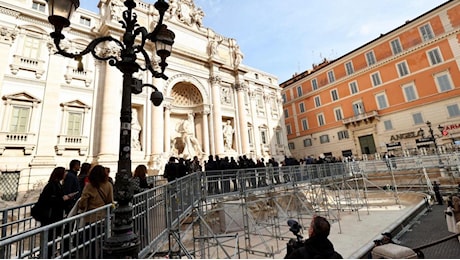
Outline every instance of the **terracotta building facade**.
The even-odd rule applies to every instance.
[[[153,78],[148,70],[135,73],[135,78],[155,86],[164,94],[164,100],[159,107],[154,107],[149,100],[152,89],[144,88],[142,93],[132,96],[133,110],[131,159],[133,163],[133,169],[139,164],[147,164],[150,174],[162,174],[164,165],[170,156],[187,159],[197,156],[202,162],[212,155],[235,157],[245,155],[251,158],[275,158],[279,161],[289,154],[282,110],[281,90],[275,76],[251,67],[244,65],[244,56],[236,40],[219,34],[201,24],[204,12],[190,0],[172,0],[164,21],[176,36],[172,54],[168,59],[167,80]],[[57,166],[67,167],[71,159],[78,159],[82,162],[98,163],[110,168],[112,173],[116,172],[118,160],[122,74],[114,67],[89,55],[83,56],[84,71],[78,71],[76,61],[55,54],[55,48],[49,35],[53,29],[47,20],[48,10],[45,0],[9,0],[0,2],[0,95],[2,99],[0,106],[0,170],[5,177],[8,173],[18,179],[17,190],[28,190],[38,182],[47,180],[52,169]],[[119,22],[125,9],[121,0],[100,0],[98,14],[79,8],[72,18],[70,27],[63,30],[66,36],[61,45],[68,51],[82,51],[92,39],[103,36],[121,37],[124,32]],[[150,31],[154,28],[159,16],[153,4],[137,1],[136,10],[139,24]],[[108,44],[98,46],[97,52],[118,53],[117,47]],[[153,43],[147,43],[145,49],[150,55],[155,52]],[[159,58],[153,58],[154,66],[158,66]]]
[[[448,1],[366,44],[334,60],[325,60],[311,69],[293,77],[280,85],[283,89],[283,106],[289,145],[292,155],[297,158],[314,157],[333,157],[338,158],[353,157],[360,159],[380,157],[384,152],[390,152],[398,156],[442,152],[458,149],[460,142],[460,1]],[[426,121],[431,123],[432,135]]]

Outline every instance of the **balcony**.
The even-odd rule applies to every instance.
[[[36,146],[36,137],[34,133],[18,133],[4,132],[0,132],[0,155],[2,155],[6,149],[10,148],[13,149],[24,149],[24,155],[30,155]]]
[[[10,68],[13,75],[16,75],[19,71],[20,70],[24,70],[34,72],[37,79],[41,78],[45,70],[45,61],[27,57],[18,55],[13,55],[13,61],[11,65],[10,63]]]
[[[86,155],[89,145],[89,141],[88,137],[81,136],[77,136],[59,135],[58,138],[58,143],[55,147],[56,154],[58,155],[62,155],[65,150],[78,150],[80,155]]]
[[[379,120],[380,116],[379,117],[378,111],[370,111],[372,112],[362,113],[360,114],[352,117],[343,119],[342,121],[344,125],[348,127],[350,124],[355,127],[358,126],[363,123],[366,124],[372,123],[376,120]]]
[[[85,70],[83,71],[79,71],[76,69],[70,66],[67,66],[67,68],[66,72],[64,76],[67,84],[69,84],[73,81],[71,80],[77,80],[84,81],[86,87],[89,87],[92,81],[92,71]]]

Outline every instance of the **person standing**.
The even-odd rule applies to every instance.
[[[47,217],[41,221],[41,226],[45,226],[59,221],[64,218],[65,202],[71,200],[76,194],[65,194],[61,182],[65,179],[66,171],[64,167],[56,167],[51,174],[48,182],[45,186],[40,196],[39,201],[46,206],[42,209],[47,212]],[[49,230],[48,238],[48,242],[50,242],[61,233],[61,227],[57,227]],[[52,242],[51,245],[48,245],[48,254],[46,258],[53,258],[55,249],[53,250],[54,245]]]
[[[113,189],[112,184],[110,184],[104,167],[100,165],[96,165],[91,170],[89,176],[89,183],[85,186],[81,195],[81,198],[78,204],[79,209],[84,212],[88,211],[113,203]],[[106,216],[107,211],[99,211],[85,217],[85,221],[86,225],[103,220]],[[84,238],[89,239],[91,235],[93,237],[101,234],[99,233],[105,229],[100,225],[92,225],[90,229],[86,229]],[[97,248],[98,244],[95,240],[89,244],[89,258],[100,258],[99,254],[102,249]]]
[[[178,174],[178,163],[176,163],[176,158],[174,157],[170,157],[168,162],[165,166],[165,167],[163,175],[168,181],[168,182],[172,182],[173,181],[177,178]]]
[[[443,205],[443,200],[442,196],[440,192],[440,188],[437,182],[435,180],[433,183],[433,190],[435,194],[436,200],[438,204],[439,205]]]
[[[65,206],[65,213],[68,214],[75,204],[76,202],[80,197],[80,186],[79,181],[77,176],[80,169],[81,164],[79,160],[72,160],[69,165],[69,169],[63,183],[63,190],[64,194],[68,194],[77,192],[77,195],[75,196],[70,200],[66,201]]]
[[[138,185],[141,191],[143,191],[149,188],[149,186],[147,180],[147,168],[146,166],[141,164],[142,165],[138,165],[135,169],[133,177],[133,180],[139,184],[136,185]]]
[[[330,259],[341,259],[343,258],[339,253],[335,251],[332,242],[328,238],[330,231],[330,224],[325,217],[318,216],[314,216],[311,222],[308,233],[309,233],[309,238],[304,242],[304,246],[296,249],[286,255],[285,259],[307,259],[311,258]]]
[[[88,163],[84,163],[81,165],[80,172],[77,177],[78,177],[79,184],[80,190],[80,196],[86,184],[89,182],[88,179],[89,172],[91,168],[91,164]]]

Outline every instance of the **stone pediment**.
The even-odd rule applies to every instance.
[[[59,104],[63,107],[72,107],[86,109],[90,109],[90,106],[89,106],[83,102],[79,100],[74,100],[72,101],[66,102]]]
[[[12,94],[3,96],[2,99],[5,100],[12,100],[26,102],[39,103],[42,101],[25,92],[20,92],[18,93]]]

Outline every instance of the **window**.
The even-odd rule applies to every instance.
[[[325,121],[324,116],[323,114],[319,114],[317,115],[318,125],[321,126],[325,125]]]
[[[297,89],[297,93],[298,97],[301,97],[303,95],[302,91],[302,87],[300,86],[298,86]]]
[[[303,102],[299,104],[299,109],[301,113],[304,113],[305,111],[305,106]]]
[[[305,139],[304,138],[303,143],[304,147],[312,146],[312,140],[309,138]]]
[[[435,75],[436,82],[438,89],[439,92],[443,92],[451,90],[453,85],[452,81],[449,74],[447,72],[443,72]]]
[[[430,62],[431,65],[435,65],[440,63],[442,62],[442,58],[440,52],[438,48],[428,51],[427,55],[428,55]]]
[[[447,110],[448,110],[449,117],[455,117],[460,116],[460,112],[458,104],[453,104],[455,105],[451,105],[447,106]]]
[[[40,39],[30,36],[26,36],[24,40],[23,54],[22,55],[28,58],[37,59],[39,58],[40,52]]]
[[[372,82],[374,87],[381,85],[382,81],[381,83],[381,80],[379,72],[377,72],[372,74],[371,73]]]
[[[355,94],[359,92],[358,86],[356,81],[351,82],[349,84],[350,92],[351,94]]]
[[[80,24],[84,25],[89,27],[91,24],[91,19],[83,16],[80,16]]]
[[[255,75],[255,79],[259,79],[259,76],[256,72]]]
[[[402,77],[409,74],[409,72],[406,61],[404,61],[397,64],[397,66],[398,72],[400,77]]]
[[[321,103],[320,96],[315,96],[314,99],[315,103],[315,107],[320,107],[321,105]]]
[[[289,115],[288,109],[284,109],[284,115],[286,119],[287,117],[288,119]]]
[[[326,143],[330,142],[329,141],[329,139],[328,135],[321,135],[320,138],[320,142],[321,144]]]
[[[31,108],[29,107],[17,106],[16,105],[12,107],[12,112],[10,120],[10,124],[9,131],[15,133],[24,133],[28,132],[30,114],[31,112]]]
[[[31,132],[31,123],[35,113],[37,113],[37,105],[41,101],[26,93],[22,92],[17,94],[6,95],[1,98],[4,100],[5,108],[1,111],[4,113],[3,117],[6,124],[5,127],[7,132],[18,133],[27,133]]]
[[[289,143],[288,144],[289,149],[294,150],[295,148],[295,147],[294,143],[291,142]]]
[[[69,112],[68,116],[67,129],[67,133],[65,134],[72,136],[81,136],[82,130],[82,125],[83,113],[73,112]]]
[[[35,0],[32,4],[32,9],[42,12],[45,12],[45,4],[40,2],[35,2]]]
[[[263,128],[260,129],[261,137],[261,143],[265,145],[266,143],[267,145],[267,130]]]
[[[416,125],[420,124],[424,124],[424,121],[421,113],[416,113],[412,115],[414,124]]]
[[[291,125],[286,125],[286,130],[288,135],[292,134]]]
[[[406,101],[407,102],[412,101],[417,99],[417,94],[415,88],[413,84],[408,84],[404,86],[403,85],[403,90]]]
[[[318,86],[317,79],[313,79],[311,80],[312,90],[317,90],[318,88]]]
[[[347,74],[348,75],[352,74],[354,71],[353,65],[351,61],[350,61],[346,63],[345,62],[345,66]]]
[[[374,53],[375,52],[371,51],[367,53],[366,54],[366,59],[368,66],[370,66],[376,63],[375,56],[374,57]]]
[[[387,101],[386,94],[384,93],[380,93],[382,94],[377,94],[376,96],[377,102],[379,109],[384,109],[388,107],[388,103]]]
[[[307,119],[303,119],[301,120],[302,124],[302,129],[304,130],[308,130],[308,123]]]
[[[343,119],[343,114],[341,108],[336,108],[335,107],[334,112],[336,119],[336,121],[339,121]]]
[[[287,102],[287,99],[286,94],[282,94],[282,96],[283,104]]]
[[[426,24],[420,27],[419,26],[420,33],[423,41],[426,41],[431,39],[434,38],[434,35],[431,28],[430,24]]]
[[[392,130],[393,128],[391,120],[386,120],[382,123],[384,123],[385,130]]]
[[[360,101],[356,102],[354,102],[353,105],[353,111],[355,116],[362,114],[365,112],[364,109],[363,103]]]
[[[251,146],[253,143],[253,129],[252,125],[248,124],[248,141]]]
[[[337,134],[339,140],[346,139],[350,138],[349,137],[349,135],[347,130],[342,130],[344,131],[339,131]]]
[[[402,49],[401,44],[399,40],[400,39],[394,39],[394,40],[390,42],[391,48],[394,56],[395,55],[396,55],[402,52]]]
[[[335,80],[334,72],[333,71],[329,71],[327,72],[329,83],[333,83]]]
[[[331,97],[333,101],[337,101],[339,98],[337,89],[333,89],[332,91],[331,89]]]
[[[276,143],[277,145],[281,145],[282,143],[282,133],[280,129],[276,129],[275,131],[276,139]]]

